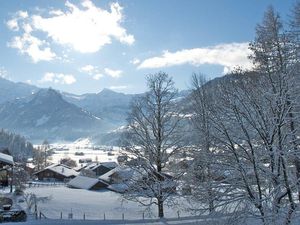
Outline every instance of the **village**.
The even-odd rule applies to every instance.
[[[50,156],[46,160],[47,166],[42,167],[33,163],[33,159],[29,159],[25,166],[15,162],[12,156],[0,153],[1,180],[2,192],[1,197],[13,199],[7,209],[2,211],[3,219],[0,215],[0,221],[13,221],[26,220],[27,217],[34,219],[42,217],[56,219],[68,219],[72,218],[83,219],[102,219],[106,217],[111,219],[124,217],[124,212],[127,212],[126,218],[137,219],[148,217],[152,218],[155,214],[148,211],[140,205],[136,203],[122,203],[122,194],[133,184],[132,181],[143,179],[143,176],[135,171],[129,166],[125,156],[121,154],[120,149],[116,147],[96,146],[80,142],[80,144],[76,143],[68,144],[62,146],[57,144],[47,146],[47,151],[52,152]],[[172,181],[172,176],[169,174],[164,174],[167,180],[165,188],[169,191],[176,193],[176,183]],[[68,199],[64,199],[68,195],[81,199],[76,205],[69,204]],[[24,217],[15,219],[10,210],[20,212]],[[169,210],[169,217],[174,217],[178,216],[179,212],[170,208]],[[64,198],[63,204],[56,201]],[[136,163],[136,160],[132,160],[128,163]],[[92,198],[95,202],[95,205],[91,204]],[[43,148],[40,146],[34,146],[37,148]],[[88,200],[88,206],[84,203]],[[122,204],[128,205],[125,208]],[[156,211],[153,207],[152,212]],[[99,215],[101,210],[104,211]]]

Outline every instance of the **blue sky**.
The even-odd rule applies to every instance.
[[[145,75],[161,71],[165,71],[171,75],[179,89],[188,89],[192,72],[205,74],[210,78],[221,76],[238,65],[247,68],[252,68],[247,56],[250,52],[247,48],[249,42],[254,39],[256,25],[262,21],[264,11],[271,3],[285,20],[296,0],[154,0],[120,0],[116,1],[98,0],[53,0],[49,1],[33,0],[10,0],[0,2],[0,75],[14,81],[26,82],[41,87],[49,87],[78,94],[99,92],[104,88],[126,93],[139,93],[145,91]]]

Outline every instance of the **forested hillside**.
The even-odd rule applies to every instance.
[[[8,151],[14,158],[14,160],[18,161],[22,161],[27,159],[28,157],[32,156],[33,150],[33,145],[29,142],[23,137],[19,135],[7,132],[1,128],[0,133],[0,151],[4,151],[8,150]]]

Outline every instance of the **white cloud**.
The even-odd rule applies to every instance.
[[[22,29],[23,33],[19,36],[15,36],[8,44],[9,47],[18,49],[20,53],[26,55],[30,56],[34,63],[41,61],[49,61],[53,60],[57,55],[50,49],[49,44],[46,40],[43,40],[37,37],[32,34],[33,28],[29,21],[28,14],[26,11],[18,11],[13,19],[8,21],[7,24],[8,28],[14,31],[18,31],[18,30]]]
[[[128,86],[124,85],[120,85],[122,86],[110,86],[109,89],[114,90],[123,90],[128,88]]]
[[[98,80],[103,77],[104,77],[104,75],[100,73],[99,68],[95,66],[89,64],[87,65],[86,65],[80,68],[79,71],[84,72],[82,73],[86,73],[92,77],[92,79],[97,80]]]
[[[136,65],[140,63],[140,59],[136,58],[133,59],[129,62],[134,65]]]
[[[105,75],[98,73],[100,74],[97,74],[93,75],[93,79],[96,80],[98,80],[104,76]]]
[[[84,53],[91,53],[96,52],[101,49],[104,45],[110,44],[113,37],[122,43],[131,45],[134,41],[133,35],[127,34],[127,30],[120,25],[123,19],[122,7],[117,3],[112,3],[109,11],[96,7],[90,0],[86,0],[81,3],[81,8],[67,1],[66,4],[67,9],[65,12],[58,10],[51,11],[50,16],[44,17],[37,15],[32,16],[32,24],[35,29],[46,33],[48,37],[49,37],[57,43],[62,45],[66,45],[70,46],[77,51]]]
[[[19,29],[19,27],[17,19],[12,19],[10,20],[6,23],[6,24],[9,29],[13,31],[18,31]]]
[[[41,80],[37,81],[40,83],[46,83],[48,82],[61,84],[65,84],[69,85],[74,83],[76,82],[76,78],[73,75],[60,73],[54,73],[49,72],[45,73]]]
[[[17,13],[17,17],[22,18],[23,19],[28,18],[28,12],[26,11],[18,11]]]
[[[91,78],[95,80],[99,80],[100,78],[104,77],[104,75],[101,71],[97,66],[94,66],[89,64],[80,68],[79,71],[87,74],[91,76]],[[105,68],[104,71],[104,73],[108,76],[115,78],[118,78],[122,76],[123,71],[119,70],[114,70],[109,68]]]
[[[222,44],[214,46],[203,48],[185,49],[180,51],[174,52],[165,51],[162,56],[147,59],[140,63],[137,69],[154,68],[158,68],[169,67],[177,65],[190,64],[195,66],[199,66],[205,64],[211,64],[224,66],[224,72],[228,72],[232,70],[237,66],[239,66],[245,69],[251,69],[252,65],[248,57],[251,53],[248,47],[248,43],[232,43],[228,44]]]
[[[25,11],[19,11],[15,13],[14,18],[8,21],[7,22],[6,24],[9,29],[13,31],[18,31],[19,29],[19,25],[18,21],[24,19],[28,18],[28,13]]]
[[[19,50],[21,54],[26,54],[31,57],[34,63],[36,63],[40,61],[49,61],[53,60],[56,56],[48,46],[47,48],[47,42],[39,39],[40,38],[35,37],[29,33],[25,33],[21,36],[15,36],[9,44],[8,42],[8,46]]]
[[[96,70],[98,69],[94,66],[92,65],[86,65],[82,67],[81,66],[80,71],[85,72],[89,74],[92,74]]]
[[[28,34],[32,32],[33,30],[32,26],[29,24],[23,24],[22,29],[23,27],[24,32]]]
[[[121,77],[121,76],[123,72],[122,70],[115,70],[107,68],[104,69],[104,70],[106,74],[114,78],[118,78]]]
[[[62,58],[52,51],[54,42],[65,47],[72,47],[73,49],[82,53],[91,53],[99,51],[103,46],[111,43],[113,39],[117,40],[122,43],[130,45],[134,43],[134,39],[133,35],[127,33],[127,31],[122,25],[124,15],[121,6],[117,3],[112,3],[109,10],[103,9],[94,5],[91,0],[83,0],[80,5],[75,5],[66,0],[65,9],[53,9],[45,16],[45,10],[37,10],[37,12],[30,15],[25,11],[19,11],[15,13],[11,20],[8,20],[6,24],[9,29],[15,32],[21,32],[17,35],[7,44],[10,47],[18,49],[21,54],[30,56],[35,63],[41,61],[48,61]]]

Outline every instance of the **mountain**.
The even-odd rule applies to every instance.
[[[19,99],[9,102],[7,102],[0,106],[0,127],[7,129],[11,131],[20,133],[31,140],[56,139],[74,140],[80,137],[88,136],[98,132],[99,133],[105,133],[110,127],[108,123],[86,111],[64,100],[58,92],[50,88],[48,89],[42,89],[35,94],[29,99]]]
[[[17,83],[10,81],[0,77],[0,104],[5,102],[7,101],[11,101],[17,98],[21,98],[29,96],[38,91],[39,89],[38,87],[24,83],[19,82]]]
[[[106,88],[97,94],[89,94],[77,95],[69,93],[61,92],[51,89],[43,89],[24,83],[17,83],[0,78],[0,128],[8,129],[9,131],[19,133],[25,136],[29,141],[55,140],[59,141],[64,140],[72,140],[83,137],[91,137],[95,140],[105,143],[115,142],[120,133],[114,130],[125,125],[127,116],[130,109],[130,103],[133,98],[141,95],[119,93]],[[188,92],[184,91],[178,93],[177,101],[183,101]]]
[[[126,94],[115,92],[109,89],[103,89],[102,91],[96,94],[91,94],[77,95],[66,93],[62,93],[65,100],[74,104],[90,112],[94,115],[103,119],[104,120],[109,122],[115,125],[116,127],[122,125],[126,122],[127,115],[129,110],[130,102],[137,95],[130,94]]]

